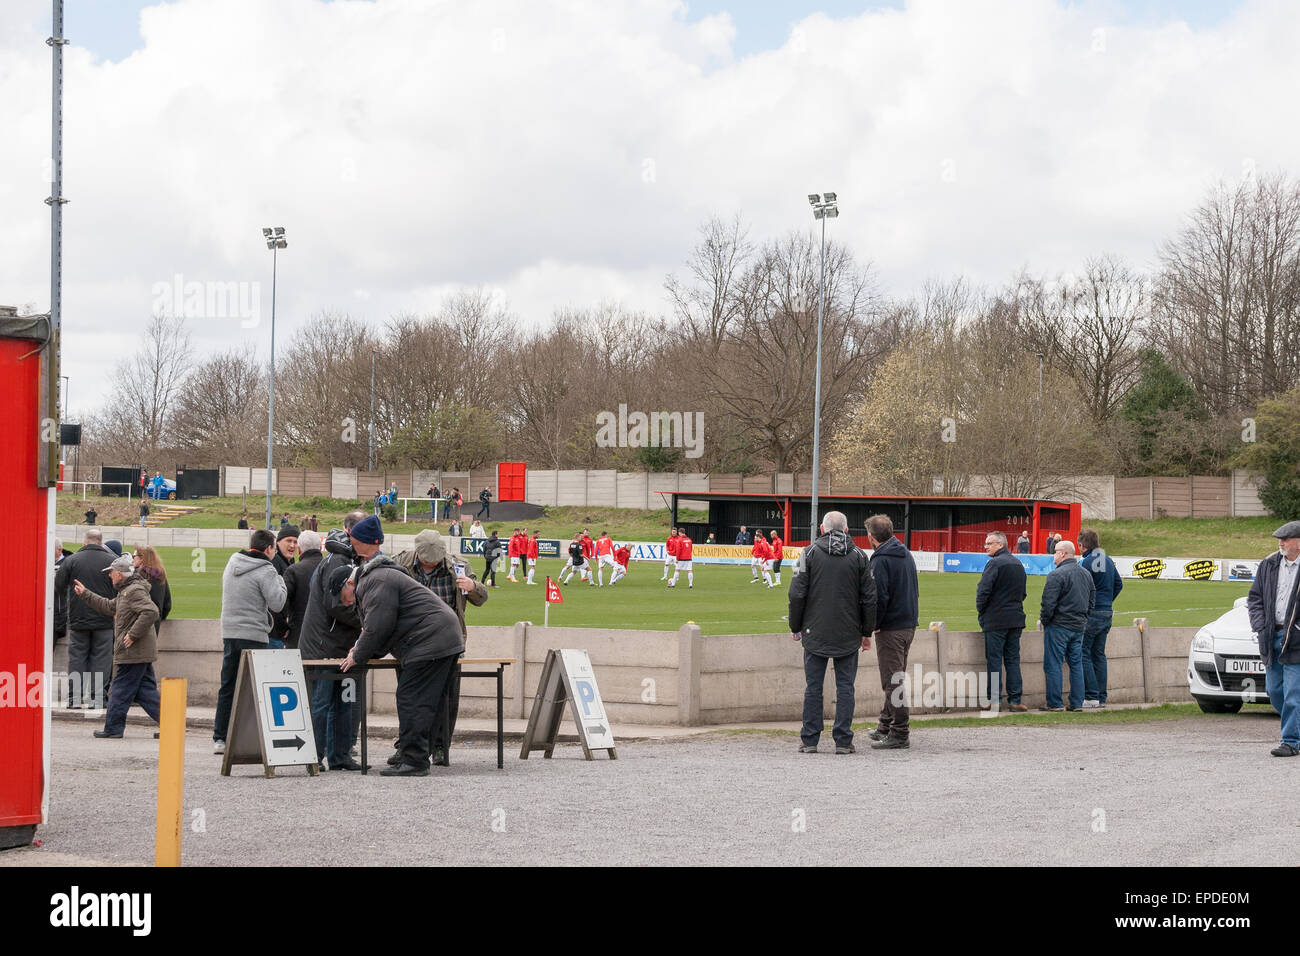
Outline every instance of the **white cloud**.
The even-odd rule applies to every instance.
[[[675,0],[450,3],[179,0],[142,13],[144,48],[119,63],[102,63],[74,44],[66,55],[65,364],[80,402],[103,394],[101,368],[130,351],[160,280],[261,283],[265,309],[271,269],[259,227],[286,225],[290,247],[280,256],[279,336],[321,308],[342,308],[378,324],[394,311],[431,308],[442,291],[479,284],[500,290],[527,323],[543,320],[555,307],[621,297],[636,308],[663,309],[661,278],[683,261],[705,216],[744,211],[757,238],[812,224],[804,194],[834,188],[843,208],[830,233],[876,264],[889,291],[905,293],[935,273],[999,282],[1023,264],[1041,272],[1072,268],[1086,255],[1111,249],[1143,263],[1215,178],[1240,176],[1244,162],[1300,173],[1300,132],[1290,120],[1290,95],[1300,84],[1300,18],[1288,2],[1252,3],[1215,28],[1111,25],[1105,5],[924,0],[847,19],[806,17],[780,49],[738,59],[731,51],[736,26],[726,13],[693,22]],[[49,132],[48,4],[21,0],[0,12],[0,89],[6,134],[0,167],[0,302],[47,304],[48,220],[43,179]],[[264,349],[267,330],[212,320],[195,327],[202,348],[226,347],[252,334]]]

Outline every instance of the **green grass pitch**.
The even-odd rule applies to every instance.
[[[685,621],[695,621],[706,634],[779,633],[786,632],[787,592],[792,577],[788,564],[783,570],[781,587],[770,590],[762,584],[751,584],[748,566],[696,565],[694,589],[687,589],[684,573],[673,590],[660,581],[663,565],[634,561],[627,577],[615,587],[593,588],[573,582],[563,588],[564,603],[551,606],[551,625],[676,631]],[[1230,608],[1234,599],[1245,594],[1249,583],[1126,580],[1115,610],[1116,625],[1128,625],[1134,617],[1147,617],[1154,626],[1200,626]],[[219,618],[221,575],[231,550],[204,549],[199,557],[187,548],[159,548],[172,586],[174,618]],[[949,630],[976,630],[978,626],[973,606],[978,574],[922,574],[920,578],[920,623],[923,628],[933,621],[945,621]],[[499,571],[498,585],[483,608],[469,608],[469,624],[508,625],[524,619],[541,625],[544,615],[544,576],[558,576],[563,562],[543,559],[533,586],[509,583]],[[1026,613],[1031,628],[1037,616],[1044,576],[1029,577]],[[481,575],[482,559],[468,559],[476,575]]]

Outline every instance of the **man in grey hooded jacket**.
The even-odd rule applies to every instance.
[[[249,549],[232,554],[223,573],[221,625],[223,645],[221,680],[213,729],[214,753],[224,753],[240,658],[244,650],[267,649],[272,612],[279,612],[285,605],[287,594],[285,583],[271,561],[277,547],[275,535],[268,530],[258,530],[251,533]]]
[[[829,511],[822,520],[822,529],[827,532],[802,553],[790,590],[788,620],[794,642],[803,642],[806,683],[800,753],[815,753],[824,724],[823,687],[828,660],[834,662],[836,685],[836,710],[832,733],[837,754],[854,754],[852,723],[854,704],[854,688],[859,650],[869,650],[876,625],[876,587],[868,559],[847,533],[847,518],[842,512]]]

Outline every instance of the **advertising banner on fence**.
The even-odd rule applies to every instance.
[[[1111,557],[1121,577],[1154,580],[1223,580],[1223,560],[1204,558]]]
[[[463,537],[460,540],[460,553],[468,555],[481,555],[487,539]],[[542,539],[538,538],[539,557],[546,558],[552,558],[559,557],[561,553],[560,542],[556,539]],[[502,537],[501,544],[503,558],[508,541]]]
[[[944,553],[942,557],[943,561],[943,571],[961,573],[981,573],[988,561],[988,556],[984,554],[968,553]],[[1052,555],[1014,554],[1024,566],[1028,575],[1047,575],[1054,566]],[[922,570],[918,562],[918,570]]]

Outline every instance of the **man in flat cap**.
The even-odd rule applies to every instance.
[[[413,548],[393,555],[394,560],[409,576],[435,593],[456,613],[463,639],[467,639],[465,612],[467,603],[480,607],[489,597],[487,586],[476,580],[468,563],[455,561],[447,552],[446,543],[438,531],[427,529],[416,535]],[[450,742],[458,713],[460,689],[460,670],[456,668],[449,679],[447,691],[441,703],[432,742],[433,765],[448,766]]]
[[[1273,536],[1278,539],[1278,550],[1261,562],[1248,593],[1247,604],[1251,626],[1259,645],[1260,655],[1266,669],[1266,687],[1270,700],[1281,716],[1281,744],[1270,751],[1276,757],[1300,756],[1300,631],[1297,627],[1297,595],[1300,591],[1300,521],[1290,521],[1274,531]]]

